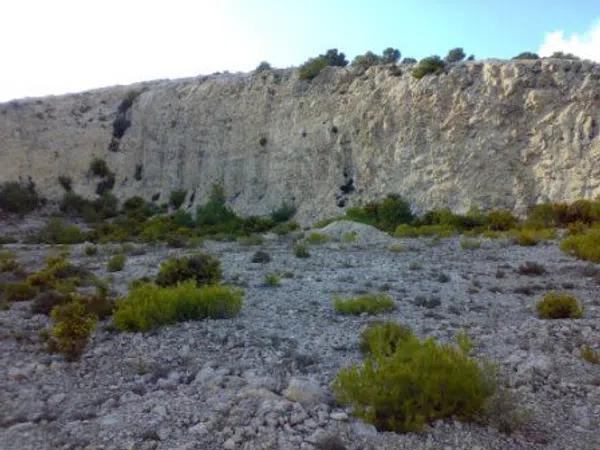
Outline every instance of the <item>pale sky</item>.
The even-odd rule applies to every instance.
[[[449,48],[460,46],[480,58],[509,58],[525,50],[548,54],[556,50],[569,51],[600,62],[600,1],[507,0],[500,2],[489,0],[429,0],[214,0],[0,0],[0,101],[29,96],[57,94],[160,78],[177,78],[222,71],[250,71],[265,59],[278,68],[297,65],[329,48],[338,48],[351,58],[368,50],[379,52],[389,46],[399,48],[404,56],[420,58],[434,54],[444,55]]]

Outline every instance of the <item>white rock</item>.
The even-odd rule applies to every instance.
[[[284,397],[292,401],[298,402],[305,407],[309,408],[325,400],[325,395],[319,384],[312,380],[293,377],[290,380],[287,388],[283,392]]]

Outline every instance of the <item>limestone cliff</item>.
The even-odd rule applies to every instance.
[[[114,87],[72,95],[15,101],[0,105],[0,181],[31,178],[44,196],[54,201],[63,195],[57,176],[64,174],[72,178],[75,192],[92,197],[98,180],[88,175],[88,165],[94,156],[105,159],[116,175],[115,193],[121,200],[137,194],[162,203],[173,189],[187,189],[187,208],[204,202],[213,182],[223,184],[231,206],[241,214],[265,214],[284,200],[297,204],[302,222],[342,213],[344,207],[374,199],[388,193],[398,193],[410,200],[416,210],[446,206],[461,212],[476,204],[482,207],[506,207],[522,213],[529,204],[547,200],[558,201],[600,195],[600,66],[589,62],[544,59],[537,61],[491,61],[462,63],[449,68],[444,75],[413,79],[407,66],[378,66],[364,72],[350,68],[327,68],[312,82],[300,81],[292,69],[243,75],[214,75],[174,81],[157,81],[125,87]]]

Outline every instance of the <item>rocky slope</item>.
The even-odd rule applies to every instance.
[[[56,178],[63,173],[71,177],[76,192],[92,197],[97,181],[86,173],[93,155],[105,159],[116,174],[115,194],[122,199],[137,194],[163,203],[173,189],[187,189],[189,207],[203,202],[213,183],[222,183],[233,208],[241,214],[264,214],[285,200],[297,203],[301,222],[341,213],[344,207],[395,192],[405,196],[419,209],[447,206],[462,212],[471,206],[506,207],[522,213],[532,202],[569,200],[600,195],[600,166],[595,163],[600,156],[600,66],[589,62],[545,59],[538,61],[492,61],[461,63],[450,68],[445,74],[417,80],[410,75],[409,66],[379,66],[364,72],[350,68],[327,68],[313,82],[300,81],[292,70],[236,75],[225,74],[110,88],[78,94],[12,102],[0,105],[0,181],[31,178],[46,198],[59,199],[63,192]]]
[[[584,343],[597,350],[600,345],[600,302],[597,296],[600,268],[564,256],[555,243],[520,248],[502,240],[484,240],[480,249],[461,250],[460,239],[391,241],[404,245],[404,252],[392,252],[384,245],[347,245],[336,242],[310,247],[311,258],[294,258],[291,238],[271,236],[261,248],[272,256],[272,261],[263,265],[250,262],[257,247],[244,247],[236,243],[207,242],[205,249],[223,261],[224,281],[246,291],[241,315],[231,319],[186,322],[167,326],[149,334],[116,332],[108,320],[100,323],[81,362],[67,364],[61,355],[47,353],[37,333],[48,325],[48,317],[30,312],[30,302],[14,303],[9,310],[0,310],[0,446],[3,450],[52,449],[119,450],[266,449],[429,450],[433,449],[558,450],[590,450],[600,448],[600,366],[582,360],[579,349]],[[332,401],[330,384],[340,368],[361,360],[359,337],[364,326],[380,320],[393,320],[411,327],[418,335],[448,342],[460,331],[465,329],[475,345],[474,357],[497,362],[503,382],[518,401],[511,403],[517,413],[528,412],[529,419],[513,434],[502,433],[491,427],[448,420],[438,421],[418,435],[381,432],[352,416],[351,412]],[[156,274],[158,265],[168,257],[193,252],[189,250],[137,246],[131,249],[124,271],[114,273],[114,289],[124,294],[131,279]],[[343,316],[335,312],[330,301],[334,294],[353,295],[366,292],[385,292],[393,298],[397,310],[375,316]],[[540,320],[535,315],[535,303],[550,289],[566,290],[582,301],[586,312],[580,320]],[[106,278],[106,262],[115,249],[105,245],[95,257],[84,256],[83,245],[73,246],[71,260]],[[39,266],[50,249],[46,246],[10,245],[26,267]],[[518,268],[528,260],[543,263],[546,272],[536,276],[522,275]],[[265,273],[289,271],[278,287],[264,286]],[[491,411],[495,423],[509,422],[511,408]]]

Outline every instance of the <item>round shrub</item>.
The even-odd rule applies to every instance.
[[[574,297],[566,293],[553,292],[549,292],[538,302],[536,307],[539,318],[544,319],[561,319],[570,318],[574,319],[582,317],[583,312],[583,308],[578,300]]]
[[[362,364],[342,369],[334,380],[333,389],[339,402],[353,407],[354,414],[372,424],[380,430],[403,432],[420,431],[425,424],[439,419],[453,417],[463,420],[477,420],[483,412],[488,399],[495,391],[495,379],[466,353],[468,342],[458,346],[438,344],[434,339],[421,340],[407,330],[395,330],[392,336],[384,330],[379,330],[377,335],[372,330],[369,345],[371,352]],[[394,341],[395,349],[389,343]]]
[[[596,227],[589,230],[582,234],[576,234],[565,238],[561,244],[561,250],[578,258],[594,262],[600,262],[600,228]]]
[[[194,279],[198,285],[215,284],[221,280],[221,274],[220,261],[214,256],[203,253],[199,253],[189,257],[169,259],[161,264],[156,280],[157,285],[162,286],[171,286],[187,280]]]
[[[17,182],[5,182],[0,185],[0,209],[10,212],[20,214],[25,214],[30,212],[37,208],[40,203],[40,199],[36,191],[33,183],[24,184]]]
[[[85,349],[89,338],[95,327],[97,321],[97,317],[88,313],[83,303],[76,301],[72,301],[56,307],[51,311],[51,316],[55,323],[51,331],[52,341],[52,345],[55,349],[64,354],[67,360],[75,360],[79,358]]]
[[[437,74],[441,73],[444,69],[446,63],[438,56],[437,55],[424,58],[413,68],[412,72],[413,78],[419,79],[423,78],[426,74]]]
[[[363,353],[372,354],[384,354],[390,357],[396,350],[396,349],[403,341],[412,336],[412,332],[408,327],[392,322],[384,322],[382,323],[376,323],[369,326],[361,332],[360,343],[360,348]]]

